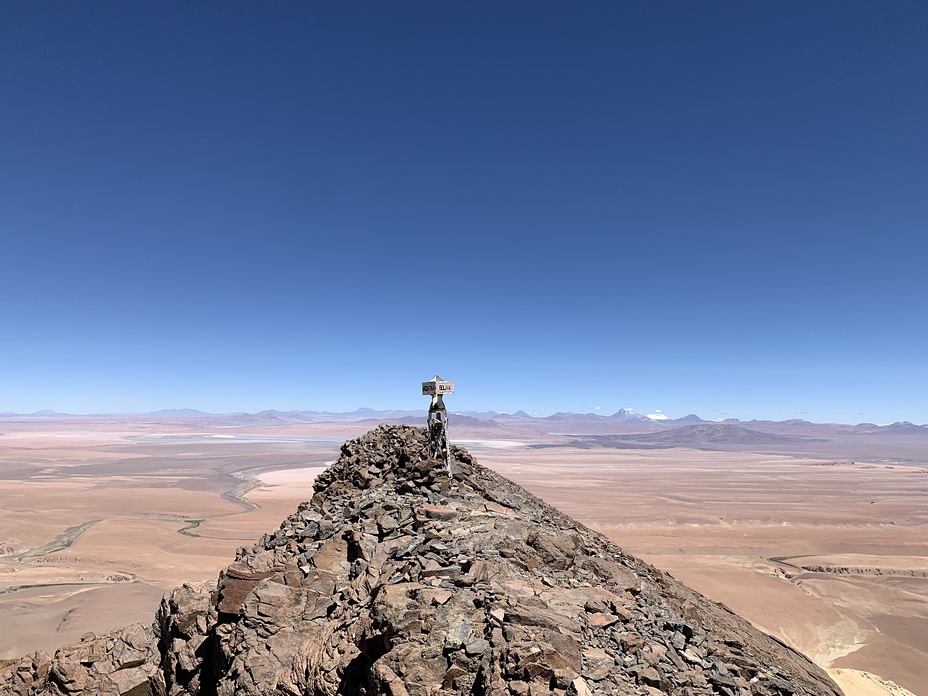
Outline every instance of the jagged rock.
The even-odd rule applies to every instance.
[[[313,498],[250,549],[240,549],[234,562],[220,574],[218,585],[182,585],[163,600],[153,627],[134,626],[57,651],[55,657],[32,655],[0,673],[0,694],[114,694],[140,696],[376,695],[595,696],[614,694],[840,695],[825,673],[801,655],[658,570],[633,557],[499,475],[478,465],[466,451],[453,447],[453,476],[449,477],[442,462],[427,459],[424,430],[406,427],[383,426],[343,446],[340,459],[316,479]]]
[[[0,672],[0,694],[55,696],[68,695],[142,696],[162,694],[156,632],[153,625],[134,624],[99,636],[92,633],[85,634],[79,643],[58,650],[53,659],[43,652],[35,653],[21,660],[13,671]]]

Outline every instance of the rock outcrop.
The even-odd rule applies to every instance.
[[[0,673],[0,694],[94,694],[144,696],[150,693],[149,684],[160,680],[160,670],[157,659],[157,643],[152,626],[135,624],[100,636],[90,633],[84,635],[78,644],[59,649],[53,659],[46,653],[40,652],[15,662],[11,669]]]
[[[806,658],[658,570],[642,562],[499,475],[478,465],[466,451],[454,447],[453,477],[448,477],[442,462],[426,459],[425,431],[409,427],[383,426],[343,446],[340,459],[316,479],[314,497],[251,549],[241,549],[214,586],[183,585],[163,600],[152,627],[134,626],[99,637],[88,635],[79,645],[17,661],[0,674],[0,694],[111,694],[125,696],[389,695],[466,694],[512,696],[620,694],[833,695],[841,693],[827,675]]]

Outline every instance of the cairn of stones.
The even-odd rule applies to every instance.
[[[427,431],[412,427],[382,426],[342,447],[341,458],[316,479],[312,498],[251,548],[242,548],[215,584],[182,585],[163,600],[152,625],[135,625],[100,636],[88,634],[76,645],[11,661],[0,673],[1,695],[226,696],[435,696],[450,695],[503,696],[710,695],[736,696],[841,695],[839,688],[806,657],[607,540],[477,462],[467,451],[453,446],[451,477],[443,461],[429,458]]]

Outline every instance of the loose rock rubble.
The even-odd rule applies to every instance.
[[[239,549],[235,561],[220,574],[218,587],[183,585],[162,601],[153,627],[134,626],[57,651],[54,659],[38,653],[0,672],[0,694],[112,694],[140,696],[374,695],[596,696],[609,694],[840,695],[840,690],[808,659],[660,571],[640,561],[496,473],[482,467],[463,449],[453,448],[453,476],[449,478],[442,462],[426,458],[425,431],[410,427],[382,426],[344,445],[340,459],[316,479],[314,497],[250,549]]]
[[[0,670],[0,694],[98,694],[108,696],[145,696],[153,692],[149,688],[152,678],[156,682],[160,680],[160,668],[153,656],[157,655],[157,641],[153,626],[134,625],[99,636],[92,633],[86,633],[78,644],[59,649],[53,658],[41,651],[17,661],[5,670]]]

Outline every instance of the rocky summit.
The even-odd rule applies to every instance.
[[[454,447],[451,477],[442,462],[428,458],[424,430],[408,427],[382,426],[343,446],[341,458],[316,479],[313,498],[250,549],[242,548],[214,585],[181,585],[163,600],[152,625],[135,625],[100,636],[90,634],[51,657],[41,652],[11,663],[0,674],[0,694],[42,694],[147,696],[356,695],[422,696],[447,694],[588,696],[611,694],[835,695],[841,693],[825,673],[800,654],[657,569],[641,561],[474,460],[467,451]]]

